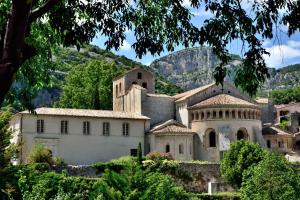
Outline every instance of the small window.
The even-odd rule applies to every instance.
[[[219,111],[219,118],[223,118],[223,112],[221,111]]]
[[[83,134],[85,135],[89,135],[90,133],[90,122],[88,121],[84,121],[83,124]]]
[[[123,131],[123,136],[129,136],[129,123],[123,123],[123,129],[122,127]]]
[[[116,98],[118,95],[118,85],[115,86],[116,90]]]
[[[130,155],[133,156],[137,157],[137,149],[130,149]]]
[[[143,88],[147,89],[147,83],[145,82],[143,82],[142,85]]]
[[[269,140],[267,140],[267,147],[270,148],[271,148],[271,141]]]
[[[283,142],[282,141],[278,141],[278,146],[279,148],[283,148]]]
[[[170,151],[170,145],[168,144],[167,143],[166,148],[165,150],[167,150],[164,152],[169,153]]]
[[[138,72],[137,77],[138,79],[142,79],[142,73],[140,72]]]
[[[183,144],[179,144],[179,154],[184,154],[184,149]]]
[[[213,131],[212,130],[209,134],[209,147],[216,147],[216,133]]]
[[[36,127],[37,133],[44,133],[44,120],[37,120],[37,126]]]
[[[61,134],[68,134],[68,121],[64,120],[62,120],[61,123]]]
[[[110,135],[110,123],[108,122],[104,122],[103,125],[103,135],[106,136]]]
[[[232,117],[234,120],[235,116],[235,111],[232,111]]]

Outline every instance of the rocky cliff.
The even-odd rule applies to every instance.
[[[213,55],[212,49],[205,47],[198,48],[193,48],[187,49],[172,53],[168,55],[158,59],[151,63],[150,68],[157,72],[163,76],[169,81],[178,86],[186,90],[201,86],[210,83],[214,81],[213,77],[213,73],[215,66],[219,63],[217,56]],[[271,77],[266,82],[262,88],[262,93],[265,93],[273,89],[283,89],[292,87],[300,84],[300,65],[293,65],[277,70],[273,68],[269,69]],[[227,67],[232,74],[235,66],[241,63],[239,56],[233,55],[232,60]],[[232,76],[228,76],[225,80],[232,81]]]

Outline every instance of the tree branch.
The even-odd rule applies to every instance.
[[[33,21],[42,16],[54,7],[60,0],[49,0],[47,1],[41,6],[33,10],[30,15],[29,22],[33,22]]]

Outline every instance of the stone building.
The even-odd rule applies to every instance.
[[[214,83],[172,96],[161,94],[155,94],[155,87],[153,74],[143,69],[135,68],[113,80],[113,111],[49,108],[40,108],[36,110],[36,115],[26,112],[22,112],[15,115],[11,122],[15,135],[15,140],[23,143],[21,154],[21,163],[25,159],[29,151],[35,143],[42,143],[52,150],[53,155],[63,157],[69,164],[88,164],[99,161],[105,161],[125,155],[135,154],[137,145],[140,141],[144,147],[145,154],[151,151],[169,152],[178,160],[207,160],[213,162],[217,162],[222,158],[223,152],[227,150],[231,142],[242,139],[248,140],[266,146],[265,142],[262,136],[262,124],[261,117],[266,115],[262,111],[269,112],[255,100],[241,92],[229,83],[224,83],[223,87]]]

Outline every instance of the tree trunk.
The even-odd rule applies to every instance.
[[[13,0],[10,15],[7,23],[5,35],[2,49],[3,48],[1,57],[0,62],[0,106],[1,106],[14,80],[15,74],[19,68],[26,58],[24,58],[25,41],[25,37],[26,31],[28,27],[28,22],[32,5],[32,1],[28,0]]]
[[[1,106],[13,82],[14,78],[14,72],[11,70],[14,68],[16,68],[12,66],[12,63],[0,63],[0,106]]]

